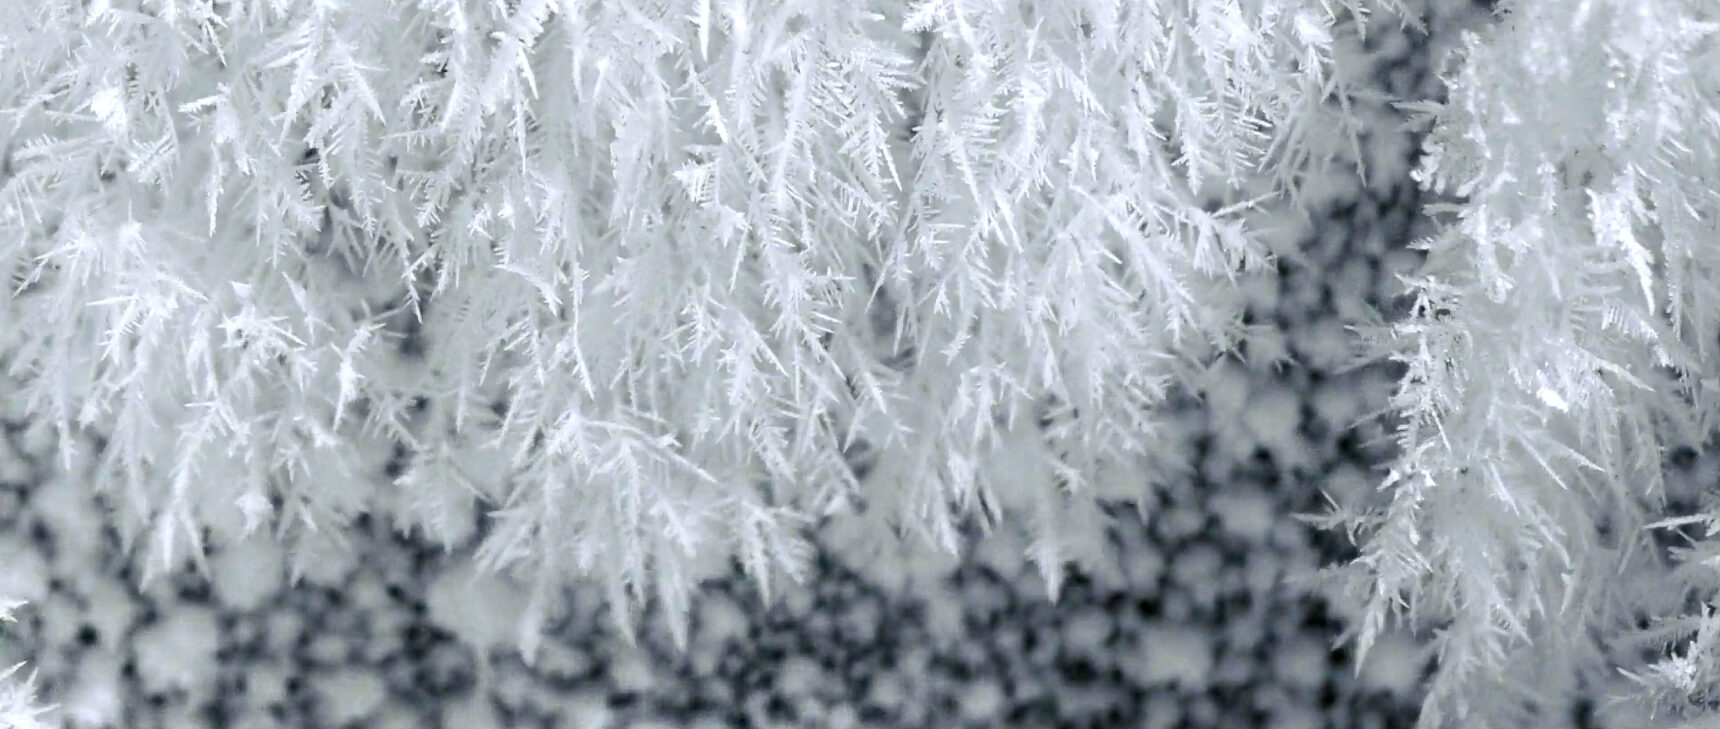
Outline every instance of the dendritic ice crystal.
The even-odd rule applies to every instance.
[[[42,0],[0,10],[0,596],[0,726],[1374,726],[1669,726],[1715,718],[1714,434],[1720,417],[1720,7],[1706,0],[862,0],[267,0]]]

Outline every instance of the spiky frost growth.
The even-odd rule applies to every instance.
[[[1467,38],[1445,72],[1450,99],[1421,109],[1432,129],[1418,176],[1424,187],[1456,198],[1432,210],[1445,222],[1410,290],[1415,302],[1407,320],[1372,334],[1375,349],[1407,365],[1396,399],[1398,456],[1378,502],[1351,524],[1365,532],[1362,557],[1347,571],[1367,609],[1358,633],[1363,649],[1394,615],[1433,629],[1439,664],[1421,722],[1427,726],[1508,727],[1562,725],[1570,700],[1619,694],[1618,671],[1645,672],[1651,709],[1710,710],[1715,673],[1712,617],[1646,637],[1663,641],[1697,633],[1687,651],[1649,670],[1640,666],[1638,618],[1672,618],[1715,596],[1714,543],[1705,541],[1680,559],[1668,559],[1652,533],[1672,502],[1697,496],[1666,489],[1663,462],[1675,448],[1711,444],[1720,416],[1720,117],[1720,6],[1701,0],[1536,0],[1501,4],[1499,22]],[[1712,519],[1717,506],[1709,483],[1700,510]]]
[[[619,618],[653,592],[679,627],[696,579],[736,558],[762,583],[799,570],[806,551],[798,529],[810,515],[863,504],[868,517],[954,549],[957,520],[978,513],[1028,524],[1053,591],[1064,563],[1095,544],[1097,481],[1129,484],[1105,496],[1138,497],[1137,462],[1169,462],[1152,408],[1207,357],[1243,337],[1236,280],[1270,265],[1268,250],[1240,221],[1250,196],[1290,190],[1345,140],[1329,46],[1339,17],[1362,13],[1324,0],[785,2],[734,0],[101,1],[6,2],[0,32],[0,111],[11,140],[0,175],[0,265],[10,284],[0,323],[29,411],[55,426],[66,465],[88,464],[128,541],[143,544],[156,571],[268,525],[292,541],[369,510],[461,545],[487,510],[486,564],[518,569],[538,586],[529,615],[546,615],[565,581],[584,574],[607,585]],[[1277,186],[1242,188],[1262,168]]]

